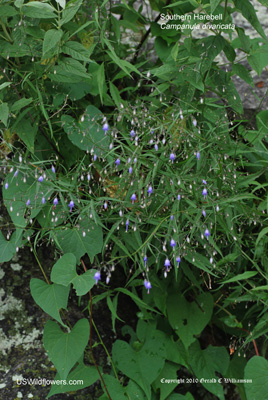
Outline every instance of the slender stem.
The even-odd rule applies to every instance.
[[[225,20],[227,9],[228,0],[225,0],[224,13],[223,18],[223,22]]]
[[[31,248],[38,264],[40,268],[47,283],[47,284],[51,284],[50,283],[41,264],[38,258],[35,250],[32,246],[30,242],[30,244]]]
[[[112,400],[105,383],[102,375],[99,369],[94,356],[93,354],[92,341],[92,309],[93,307],[92,302],[92,298],[91,291],[89,291],[90,301],[90,349],[92,358],[95,366],[97,370],[104,387],[106,392],[109,399],[110,400]],[[80,260],[81,262],[85,271],[86,273],[87,271],[84,261],[81,258]]]
[[[1,19],[0,22],[0,23],[4,32],[6,36],[6,37],[10,43],[13,43],[13,41],[9,34],[5,25]]]

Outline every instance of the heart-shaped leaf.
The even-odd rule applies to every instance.
[[[61,383],[63,384],[53,384],[47,398],[59,393],[64,393],[69,392],[74,390],[74,385],[69,384],[70,381],[76,381],[75,389],[76,391],[90,386],[94,383],[99,379],[99,374],[97,370],[94,366],[86,366],[81,362],[67,377],[67,384]],[[54,382],[60,380],[60,376],[58,372],[54,379]],[[78,380],[84,383],[78,384]]]
[[[59,285],[55,283],[50,285],[39,279],[33,278],[30,282],[30,288],[31,294],[36,303],[48,314],[53,318],[59,322],[64,326],[66,326],[62,321],[59,312],[60,309],[66,309],[67,307],[68,298],[69,294],[70,286],[64,287],[66,286]]]
[[[91,105],[87,107],[84,115],[80,122],[76,121],[73,117],[67,115],[62,117],[61,119],[63,123],[63,129],[67,134],[69,139],[74,145],[83,150],[90,151],[92,147],[94,150],[94,154],[100,155],[104,150],[108,148],[109,144],[109,138],[105,134],[100,123],[103,119],[103,115],[100,110],[95,107]]]
[[[245,383],[244,385],[247,397],[247,399],[257,400],[258,399],[263,399],[267,398],[268,388],[268,361],[264,358],[260,356],[253,356],[248,362],[245,368],[245,379],[250,380],[250,383]]]
[[[194,336],[200,334],[211,319],[213,308],[213,297],[207,292],[196,297],[196,301],[188,302],[182,294],[177,292],[169,295],[167,302],[167,308],[168,318],[171,325],[181,339],[187,349],[195,340]]]
[[[76,228],[67,227],[61,231],[55,233],[57,241],[61,248],[64,253],[72,253],[75,255],[77,263],[84,254],[87,253],[92,261],[93,261],[95,255],[101,251],[103,243],[103,236],[101,227],[92,222],[90,219],[85,217],[83,222],[81,222],[79,230]],[[83,233],[84,230],[85,236]]]
[[[157,378],[164,366],[166,354],[165,346],[165,342],[152,333],[151,336],[147,338],[143,345],[139,342],[138,348],[142,347],[139,351],[135,351],[129,344],[123,341],[119,340],[116,341],[113,347],[112,353],[115,364],[124,374],[135,381],[144,391],[148,399],[151,398],[151,383]]]
[[[69,333],[64,333],[57,324],[56,322],[52,321],[47,322],[44,329],[43,342],[46,350],[50,359],[56,367],[61,379],[66,379],[71,369],[82,355],[89,339],[89,323],[87,319],[80,319]]]
[[[76,271],[76,259],[73,253],[66,253],[57,261],[53,267],[51,274],[51,278],[52,282],[65,286],[67,286],[72,283],[76,292],[77,296],[81,296],[85,294],[91,290],[95,283],[94,276],[96,270],[92,269],[81,275],[78,275]]]

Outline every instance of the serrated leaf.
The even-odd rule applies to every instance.
[[[67,7],[63,10],[62,14],[62,18],[60,21],[60,26],[61,26],[70,21],[75,15],[79,9],[83,2],[83,0],[72,0],[68,2]]]
[[[56,1],[61,7],[62,8],[64,9],[66,6],[66,0],[56,0]]]
[[[214,11],[221,2],[221,0],[210,0],[211,13],[215,12]]]
[[[72,283],[76,292],[77,296],[82,296],[89,292],[94,285],[95,284],[94,275],[96,271],[95,269],[91,269],[84,273],[85,274],[78,275],[76,271],[76,257],[71,253],[65,253],[56,263],[53,267],[51,273],[51,281],[60,285],[67,286]]]
[[[249,72],[249,71],[244,65],[240,64],[233,64],[232,67],[232,72],[237,75],[247,83],[253,87],[254,87],[254,83],[252,78]]]
[[[235,7],[239,9],[242,13],[242,14],[250,23],[261,36],[266,40],[267,40],[267,38],[263,29],[256,15],[255,9],[254,8],[252,4],[247,0],[233,0]]]
[[[56,18],[57,16],[55,12],[55,8],[50,5],[49,4],[35,1],[33,1],[26,4],[24,4],[21,8],[22,12],[27,16],[33,18],[43,19],[48,18]]]
[[[111,95],[115,103],[118,108],[119,109],[120,109],[120,105],[123,104],[123,101],[117,88],[112,82],[109,82],[109,87]]]
[[[90,61],[90,57],[91,51],[90,51],[87,49],[80,43],[73,41],[68,41],[63,47],[62,45],[61,51],[69,55],[73,58],[77,60],[89,62]]]
[[[0,121],[6,126],[7,126],[7,122],[9,114],[9,108],[8,103],[3,103],[1,104],[0,105]]]
[[[23,98],[17,101],[12,105],[10,110],[13,112],[16,112],[20,110],[24,107],[30,104],[33,100],[32,98]]]
[[[64,333],[54,321],[48,321],[45,326],[44,331],[43,340],[44,346],[48,354],[48,356],[55,366],[61,379],[66,379],[71,369],[82,355],[89,340],[89,321],[85,318],[78,321],[69,333]]]
[[[64,326],[66,326],[62,321],[59,312],[60,309],[67,309],[67,305],[70,287],[70,286],[66,287],[56,284],[52,284],[50,285],[39,279],[32,278],[30,282],[30,286],[31,294],[36,303],[48,314]]]
[[[63,34],[63,32],[62,30],[50,29],[45,34],[43,44],[43,56],[55,47],[57,46],[57,45],[60,41]]]

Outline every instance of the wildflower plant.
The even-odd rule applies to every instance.
[[[33,299],[54,320],[46,323],[44,331],[44,346],[57,371],[57,379],[70,379],[78,373],[88,377],[80,388],[88,386],[100,379],[106,398],[118,398],[138,391],[143,398],[154,399],[159,394],[165,400],[172,392],[189,396],[175,384],[167,389],[159,384],[167,372],[175,379],[180,368],[184,368],[204,391],[209,391],[220,400],[224,400],[224,389],[218,381],[212,384],[202,383],[200,378],[234,377],[239,369],[246,378],[266,360],[262,357],[247,360],[231,359],[225,346],[213,346],[208,339],[214,331],[218,337],[236,335],[259,356],[257,339],[265,357],[266,337],[260,340],[267,311],[267,204],[265,196],[267,137],[267,112],[258,113],[256,130],[249,130],[235,115],[231,125],[229,109],[242,114],[242,102],[228,74],[213,62],[218,53],[224,51],[235,73],[248,79],[248,74],[236,64],[233,46],[221,33],[197,40],[189,37],[181,43],[182,33],[160,35],[155,21],[151,23],[158,60],[153,68],[144,55],[134,54],[132,63],[125,59],[130,49],[120,41],[122,27],[112,14],[117,13],[126,23],[130,6],[132,15],[137,14],[132,4],[104,5],[90,14],[91,4],[78,0],[72,2],[56,1],[58,8],[48,2],[7,2],[5,13],[5,45],[0,65],[2,70],[0,116],[5,133],[14,132],[12,140],[3,139],[1,171],[4,175],[2,197],[12,223],[0,235],[1,262],[8,262],[21,247],[30,246],[38,262],[37,245],[51,243],[58,257],[51,271],[41,270],[44,279],[32,278],[30,286]],[[117,309],[121,294],[129,296],[141,309],[131,345],[121,340],[116,340],[110,356],[111,375],[101,373],[93,354],[91,333],[95,303],[105,299],[111,312],[113,331],[119,319]],[[89,315],[67,330],[68,320],[61,311],[67,309],[70,289],[84,299]],[[263,31],[248,1],[233,0],[232,4],[248,19],[265,42]],[[200,6],[231,20],[233,8],[216,2],[203,2]],[[182,15],[194,11],[196,2],[188,1],[185,6],[169,5],[171,10]],[[25,97],[14,100],[17,84],[28,71]],[[239,38],[252,60],[257,44],[248,42],[240,27]],[[124,287],[108,287],[116,269],[125,277]],[[117,42],[106,36],[108,10]],[[52,20],[58,27],[42,29],[37,18]],[[93,362],[88,366],[83,358],[88,342]],[[74,389],[52,386],[49,396]],[[237,390],[250,400],[250,389],[237,385]],[[146,19],[140,14],[136,26],[146,26]],[[125,375],[124,386],[119,384],[118,371]],[[53,338],[57,335],[60,351],[55,351]],[[12,28],[17,29],[10,40],[8,31]],[[23,70],[17,64],[17,58],[23,60]],[[157,10],[164,11],[163,5],[157,2]],[[98,32],[100,40],[96,40],[93,32]],[[218,98],[208,95],[211,89]],[[94,15],[90,22],[84,17]],[[96,63],[88,63],[92,56]]]

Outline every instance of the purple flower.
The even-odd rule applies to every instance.
[[[170,217],[171,221],[173,221],[174,217],[172,214]]]
[[[202,180],[203,184],[207,185],[206,184],[208,183],[204,180]]]
[[[70,213],[74,207],[74,201],[73,203],[72,199],[68,205],[70,208]]]
[[[7,191],[9,184],[8,183],[5,183],[5,188]]]
[[[176,243],[174,239],[171,239],[170,245],[172,245],[170,246],[174,248],[176,245]]]
[[[153,193],[153,189],[152,186],[149,186],[148,190],[147,191],[149,195],[149,196]]]
[[[205,187],[202,192],[203,197],[204,195],[204,201],[207,194],[207,190]]]
[[[117,167],[120,163],[120,159],[118,158],[115,162],[115,163]]]
[[[131,174],[133,170],[132,167],[129,167],[129,174]]]
[[[54,174],[55,172],[55,168],[52,164],[51,169]]]
[[[158,145],[156,143],[155,146],[154,146],[156,151],[158,151]]]
[[[173,153],[170,154],[170,159],[172,162],[172,164],[175,159],[175,154]]]
[[[136,199],[136,195],[134,194],[132,194],[131,199],[133,205],[134,203],[134,202]]]
[[[109,129],[109,127],[108,123],[104,123],[102,130],[103,129],[106,133]]]
[[[97,157],[97,156],[98,155],[94,154],[93,160],[96,161]]]
[[[169,259],[166,259],[164,265],[166,268],[167,270],[170,265],[170,263]]]
[[[107,202],[105,200],[104,205],[104,209],[106,210],[108,206]]]
[[[206,217],[206,213],[205,210],[202,210],[202,213],[204,217]]]
[[[58,202],[57,196],[53,201],[54,206],[55,206],[59,203]]]
[[[38,179],[39,182],[43,182],[44,179],[43,176],[40,176]]]
[[[130,131],[130,136],[133,138],[135,135],[135,131],[133,130]]]
[[[14,177],[17,177],[18,173],[18,170],[16,170],[14,174]]]
[[[137,162],[137,158],[135,157],[133,161],[135,164]]]
[[[176,258],[177,266],[178,268],[181,261],[181,258],[179,256]]]
[[[195,119],[193,119],[193,126],[196,127],[197,125],[197,120]]]
[[[177,197],[177,200],[180,200],[181,198],[181,196],[179,194]]]
[[[126,224],[126,233],[128,231],[129,221],[129,219],[127,219]]]
[[[145,254],[144,258],[144,262],[146,267],[147,260],[147,256]]]
[[[96,284],[98,284],[98,281],[101,280],[101,275],[99,271],[97,271],[94,276],[94,280],[96,281]]]
[[[45,204],[46,200],[45,197],[42,197],[42,204]]]
[[[200,152],[198,151],[196,155],[196,157],[199,161],[200,157]]]
[[[151,288],[152,287],[150,282],[146,280],[144,280],[144,285],[147,290],[148,295],[149,293],[149,292]]]
[[[210,233],[208,229],[206,229],[204,233],[204,235],[208,238],[210,235]]]
[[[28,199],[26,203],[27,206],[31,205],[30,204],[30,199]]]

